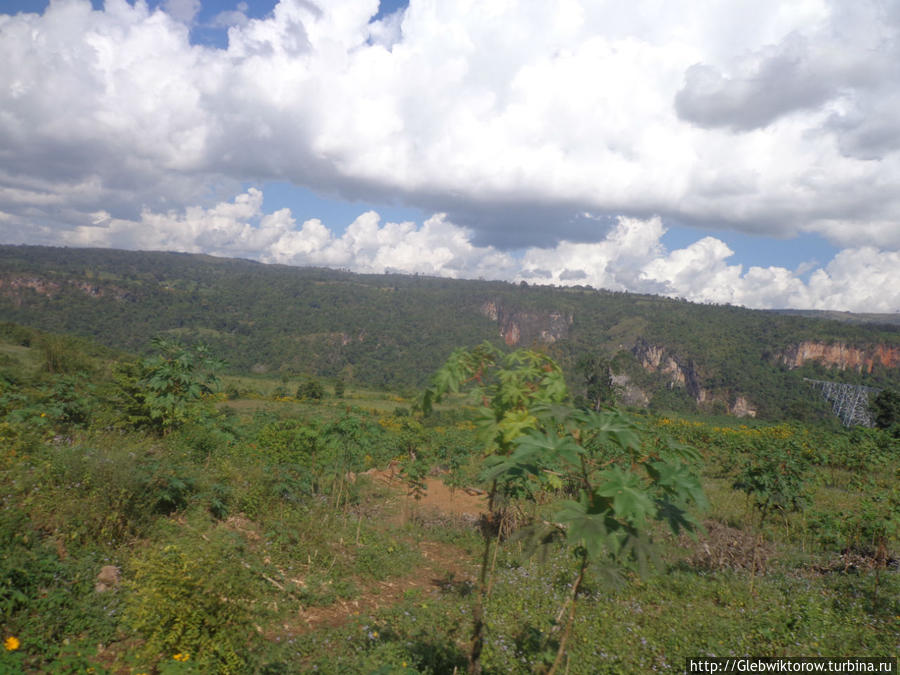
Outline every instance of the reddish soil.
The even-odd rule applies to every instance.
[[[467,517],[474,520],[487,510],[486,497],[482,491],[471,488],[460,488],[452,489],[446,486],[440,478],[426,478],[426,489],[425,493],[418,502],[418,507],[424,509],[434,509],[446,515]],[[397,466],[393,462],[386,470],[371,469],[363,474],[377,481],[394,488],[402,494],[404,485],[399,475]]]
[[[283,625],[284,634],[301,634],[317,628],[338,626],[357,616],[368,614],[401,601],[407,591],[418,590],[424,593],[433,593],[449,585],[474,579],[474,572],[466,564],[466,555],[455,547],[437,542],[421,542],[420,551],[426,562],[410,575],[383,581],[371,582],[358,596],[350,600],[339,600],[327,607],[306,607],[301,609],[292,623]]]
[[[408,591],[418,590],[424,593],[434,593],[450,584],[473,582],[477,572],[477,565],[468,554],[457,547],[442,542],[422,541],[418,547],[424,560],[423,564],[409,575],[383,581],[367,582],[367,587],[357,584],[362,589],[358,596],[350,600],[338,600],[329,607],[303,607],[292,622],[282,625],[284,635],[304,633],[320,627],[338,626],[355,617],[373,612],[401,601]],[[486,509],[486,497],[475,489],[450,489],[438,478],[426,478],[426,492],[418,502],[405,494],[405,486],[392,466],[385,470],[369,470],[365,475],[394,489],[397,495],[396,502],[402,503],[402,512],[396,516],[403,521],[415,512],[426,518],[430,514],[464,519],[474,523]]]

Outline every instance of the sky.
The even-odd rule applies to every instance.
[[[0,243],[199,252],[286,264],[562,285],[574,284],[761,308],[828,309],[859,312],[900,312],[900,0],[630,0],[390,0],[0,0]]]

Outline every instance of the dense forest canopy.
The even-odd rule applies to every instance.
[[[154,334],[206,344],[228,363],[228,372],[261,372],[315,376],[407,391],[420,386],[456,346],[483,343],[543,349],[560,362],[574,391],[583,389],[585,376],[577,366],[587,358],[602,359],[637,403],[663,409],[732,411],[742,397],[762,417],[820,415],[823,407],[801,378],[832,379],[878,387],[897,387],[900,371],[892,361],[900,349],[900,326],[889,323],[857,323],[726,306],[694,304],[681,300],[580,287],[557,287],[391,274],[365,275],[319,268],[301,268],[191,254],[18,246],[0,246],[0,312],[5,320],[56,332],[82,335],[109,346],[143,354]],[[791,364],[793,350],[805,342],[859,351],[864,362],[841,366],[814,359]]]

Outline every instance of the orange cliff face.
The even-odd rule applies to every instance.
[[[871,372],[877,364],[887,368],[895,368],[900,366],[900,346],[881,344],[868,346],[864,348],[854,347],[840,342],[829,344],[818,342],[806,341],[785,350],[780,359],[791,368],[799,367],[808,362],[818,362],[828,366],[844,370],[850,369],[862,372]]]

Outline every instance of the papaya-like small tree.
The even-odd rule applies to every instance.
[[[519,350],[505,355],[488,342],[471,349],[457,349],[433,377],[431,385],[425,392],[422,405],[423,413],[429,414],[434,404],[450,393],[468,392],[471,402],[478,406],[478,433],[484,445],[486,458],[501,458],[512,454],[517,439],[527,431],[537,429],[538,421],[531,409],[539,404],[560,404],[568,395],[562,372],[557,364],[544,354],[528,350]],[[505,517],[505,508],[514,482],[493,478],[488,480],[488,514],[480,520],[483,543],[482,562],[475,605],[473,609],[473,629],[468,668],[469,673],[481,673],[480,659],[484,644],[484,605],[490,591],[490,571],[496,558],[496,546]]]
[[[699,457],[695,451],[643,431],[620,411],[578,410],[564,404],[569,397],[560,367],[546,355],[526,349],[504,354],[487,342],[471,350],[457,350],[435,375],[422,403],[425,413],[447,393],[467,390],[479,410],[479,425],[485,446],[482,477],[488,487],[488,514],[482,519],[483,551],[468,667],[469,673],[480,673],[485,626],[484,605],[490,592],[491,550],[496,554],[506,501],[512,496],[534,495],[541,491],[556,491],[564,485],[576,486],[577,499],[563,501],[552,521],[538,520],[529,526],[531,540],[545,544],[562,540],[578,559],[578,573],[567,603],[568,616],[550,673],[556,672],[562,660],[574,620],[577,596],[586,572],[592,568],[609,571],[631,563],[644,567],[651,556],[650,525],[653,520],[663,520],[676,532],[694,529],[695,523],[687,510],[688,504],[705,502],[693,464]]]
[[[604,578],[619,578],[621,571],[632,567],[643,573],[656,557],[650,533],[652,521],[662,521],[675,533],[694,530],[697,524],[687,508],[706,503],[695,467],[700,458],[695,450],[643,430],[623,413],[613,408],[602,412],[561,407],[534,409],[540,425],[517,438],[515,451],[509,457],[488,459],[484,477],[494,480],[524,483],[552,488],[565,485],[578,497],[560,501],[551,520],[534,522],[523,534],[532,543],[531,550],[557,542],[563,543],[577,559],[578,570],[565,606],[559,612],[560,617],[566,615],[555,658],[548,672],[552,675],[561,665],[574,622],[578,595],[587,573],[592,570]]]
[[[157,353],[138,362],[121,367],[117,374],[121,401],[130,425],[147,428],[164,435],[188,421],[196,410],[195,405],[204,395],[211,394],[218,383],[216,373],[225,363],[213,357],[205,344],[199,344],[189,347],[173,340],[157,337],[151,341]]]

